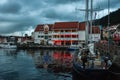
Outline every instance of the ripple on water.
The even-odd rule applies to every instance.
[[[12,51],[5,49],[0,49],[0,80],[72,80],[71,77],[71,75],[67,77],[65,73],[65,75],[63,74],[54,74],[56,73],[49,72],[45,69],[44,68],[40,69],[36,68],[35,62],[41,63],[42,62],[41,58],[42,60],[41,56],[45,56],[44,55],[45,52],[46,54],[46,50],[36,50],[38,51],[34,50],[29,51],[25,50],[14,50],[16,51],[12,50]],[[47,52],[50,52],[50,55],[53,55],[53,52],[55,51],[49,50]]]

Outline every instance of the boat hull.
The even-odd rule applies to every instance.
[[[76,48],[69,48],[66,50],[71,51],[76,51],[80,49]]]
[[[16,49],[17,47],[18,46],[13,43],[8,43],[10,42],[6,43],[2,43],[0,44],[0,48],[11,49]]]
[[[120,78],[120,74],[116,74],[109,71],[110,70],[100,69],[85,69],[84,71],[83,67],[82,69],[80,65],[73,63],[72,74],[72,80],[119,80]]]
[[[99,69],[86,69],[84,70],[79,66],[75,64],[73,64],[72,75],[72,77],[73,75],[72,80],[109,80],[108,71],[109,70]]]

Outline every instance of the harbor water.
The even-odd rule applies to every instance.
[[[71,72],[69,69],[68,71],[62,70],[63,68],[59,70],[59,67],[57,71],[48,69],[48,64],[53,64],[58,66],[67,67],[71,67],[72,65],[72,56],[74,53],[75,52],[53,50],[25,50],[9,49],[0,49],[0,80],[72,80],[72,77]],[[47,63],[47,68],[46,66]]]

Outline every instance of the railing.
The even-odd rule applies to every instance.
[[[63,35],[64,34],[65,35],[69,34],[74,35],[72,34],[77,35],[79,33],[77,32],[53,32],[54,35],[58,35],[56,34]]]
[[[52,38],[52,40],[78,40],[78,38]]]

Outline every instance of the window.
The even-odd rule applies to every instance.
[[[38,38],[40,38],[40,35],[38,35]]]

